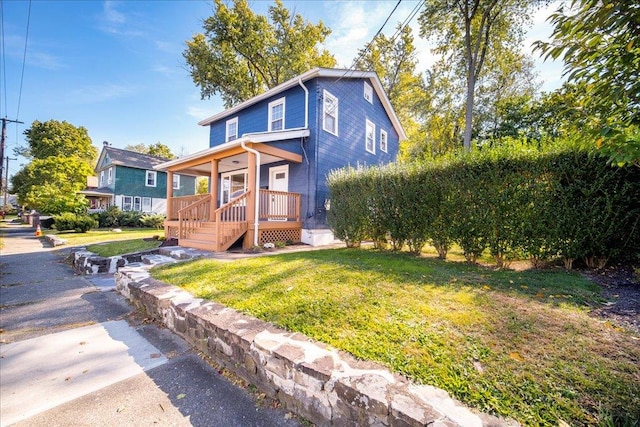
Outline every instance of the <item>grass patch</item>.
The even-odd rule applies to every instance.
[[[64,231],[60,232],[55,230],[43,230],[46,235],[56,235],[66,240],[68,246],[88,245],[105,242],[127,240],[147,238],[160,235],[161,237],[165,233],[154,228],[122,228],[122,232],[115,232],[110,229],[94,229],[84,233],[78,233],[74,231]]]
[[[154,249],[160,246],[161,242],[156,240],[149,241],[141,239],[135,239],[131,240],[127,240],[96,244],[87,246],[87,250],[103,257],[108,257],[144,251]]]
[[[640,342],[627,332],[587,316],[589,308],[600,303],[599,287],[578,274],[561,270],[527,271],[495,270],[473,265],[371,250],[340,249],[292,253],[227,262],[204,260],[166,266],[151,271],[155,278],[184,287],[197,296],[217,301],[292,331],[296,331],[351,353],[358,358],[378,361],[418,382],[443,388],[460,400],[480,410],[514,418],[524,425],[557,425],[560,419],[573,425],[604,424],[613,417],[625,417],[628,421],[640,418]]]

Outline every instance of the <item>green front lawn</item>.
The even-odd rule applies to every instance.
[[[103,257],[108,257],[145,251],[158,248],[162,242],[157,240],[151,240],[149,241],[141,239],[134,239],[130,240],[126,240],[104,243],[100,243],[88,246],[86,249],[91,252]]]
[[[163,236],[165,231],[152,228],[122,228],[122,232],[115,232],[110,229],[92,229],[85,233],[80,233],[73,231],[64,231],[60,232],[55,230],[43,230],[45,234],[55,234],[67,241],[67,246],[72,246],[89,245],[97,243],[116,241],[147,238],[155,236]]]
[[[418,382],[441,387],[465,403],[480,410],[514,418],[525,425],[558,425],[560,420],[576,425],[604,424],[620,416],[629,421],[640,418],[640,341],[630,333],[588,315],[590,307],[600,304],[599,287],[576,273],[568,273],[563,270],[525,271],[496,270],[468,264],[364,249],[340,249],[281,254],[230,262],[207,259],[167,266],[152,270],[156,279],[184,287],[196,296],[211,299],[349,352],[359,358],[378,361]]]

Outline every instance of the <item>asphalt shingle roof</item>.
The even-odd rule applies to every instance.
[[[125,166],[142,169],[152,170],[154,166],[170,160],[163,157],[154,156],[107,146],[103,148],[111,160],[111,164]]]

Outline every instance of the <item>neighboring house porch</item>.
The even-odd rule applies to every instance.
[[[289,165],[302,163],[304,156],[266,143],[299,139],[308,136],[309,130],[303,129],[247,135],[240,138],[158,166],[157,169],[166,171],[170,183],[174,173],[209,177],[209,194],[190,196],[174,197],[171,185],[167,189],[167,219],[165,223],[165,236],[178,239],[180,245],[215,251],[225,251],[243,236],[243,247],[248,248],[270,242],[301,242],[302,221],[301,216],[301,194],[289,192]]]

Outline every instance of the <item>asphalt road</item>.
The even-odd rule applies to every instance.
[[[87,278],[76,275],[64,261],[69,249],[51,248],[28,227],[13,224],[0,230],[3,242],[0,259],[0,426],[226,426],[300,426],[299,421],[288,413],[256,401],[246,390],[233,384],[199,356],[181,339],[166,329],[139,321],[139,316],[132,315],[134,308],[108,285],[110,277]]]

